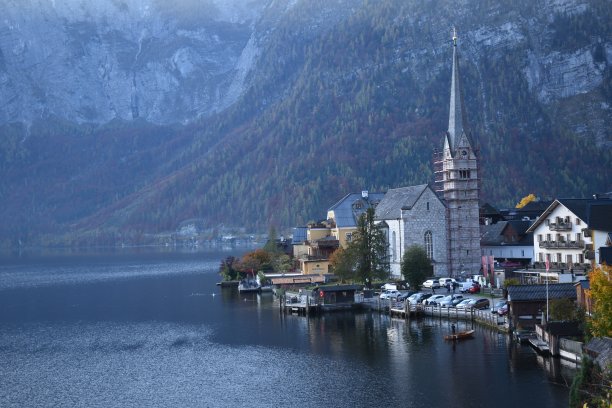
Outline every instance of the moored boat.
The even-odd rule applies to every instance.
[[[259,292],[261,289],[261,285],[255,280],[249,279],[245,279],[240,281],[238,285],[238,290],[240,293],[249,292]]]

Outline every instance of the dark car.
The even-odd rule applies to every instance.
[[[490,303],[488,299],[480,298],[476,299],[475,299],[468,305],[472,308],[477,309],[485,309],[489,308]]]
[[[418,292],[412,291],[403,291],[397,296],[397,300],[399,301],[403,301],[407,299],[409,297]]]

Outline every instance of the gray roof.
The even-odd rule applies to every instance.
[[[533,233],[525,233],[531,223],[528,221],[520,221],[513,220],[509,221],[500,221],[494,224],[486,225],[481,226],[481,245],[492,246],[502,245],[507,246],[528,246],[533,245]],[[518,240],[511,242],[507,242],[505,239],[504,232],[510,226],[517,234]]]
[[[532,233],[538,225],[540,225],[559,204],[565,207],[582,220],[591,228],[589,218],[593,218],[596,223],[601,223],[602,226],[610,226],[609,216],[606,220],[606,216],[610,214],[610,199],[574,199],[558,198],[549,206],[529,229]],[[596,207],[593,215],[589,216],[593,206]]]
[[[494,245],[500,245],[503,240],[502,232],[509,222],[506,221],[500,221],[493,224],[481,226],[481,245],[485,245],[489,246]]]
[[[356,285],[346,284],[344,285],[338,285],[320,286],[315,290],[326,292],[350,291],[352,291],[363,290],[363,285]]]
[[[612,232],[612,200],[596,200],[598,201],[591,202],[588,208],[588,216],[587,223],[589,228],[595,230],[607,232]]]
[[[361,193],[349,193],[331,207],[330,207],[328,211],[334,211],[335,217],[335,223],[338,228],[345,228],[356,227],[358,218],[366,211],[369,206],[376,207],[384,196],[384,193],[369,193],[367,198],[363,198]]]
[[[508,287],[508,301],[545,301],[547,297],[547,291],[546,287],[548,286],[548,299],[561,299],[566,298],[573,299],[577,298],[576,290],[573,283],[559,283],[547,285],[545,284],[529,285],[512,285]]]
[[[427,184],[405,187],[388,190],[376,208],[376,214],[375,218],[378,220],[394,220],[400,218],[402,208],[412,208],[422,194],[428,186]]]

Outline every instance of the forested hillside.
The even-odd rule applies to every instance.
[[[480,151],[482,171],[482,201],[509,207],[531,192],[541,197],[581,197],[612,190],[612,152],[611,148],[612,102],[612,15],[608,1],[520,1],[505,5],[490,0],[452,1],[308,1],[278,10],[268,7],[252,30],[259,50],[240,97],[225,109],[186,124],[153,125],[141,120],[118,120],[105,124],[74,124],[68,118],[46,117],[27,125],[4,123],[0,143],[1,239],[6,243],[39,241],[40,234],[67,242],[86,235],[88,242],[138,240],[141,234],[174,231],[184,219],[202,218],[208,226],[241,226],[264,232],[272,223],[281,229],[324,217],[327,208],[346,193],[363,190],[384,191],[388,188],[432,181],[432,152],[441,147],[448,120],[451,60],[451,27],[458,27],[461,73],[469,124]]]

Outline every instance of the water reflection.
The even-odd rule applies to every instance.
[[[148,406],[274,406],[281,405],[318,406],[331,402],[353,406],[487,406],[494,400],[496,406],[567,406],[567,390],[563,385],[567,369],[537,358],[535,354],[510,342],[507,336],[469,322],[456,321],[457,330],[475,329],[474,339],[447,343],[442,337],[450,332],[452,321],[438,318],[403,320],[376,313],[337,313],[306,317],[281,313],[271,294],[240,294],[235,290],[216,287],[218,260],[227,254],[212,254],[202,257],[184,256],[113,259],[96,258],[87,262],[80,258],[72,264],[66,259],[56,263],[14,264],[0,267],[4,287],[0,287],[0,406],[46,406],[52,401],[60,405],[124,406],[137,401]],[[32,383],[41,384],[40,393],[30,387]],[[35,284],[50,279],[50,284]]]

